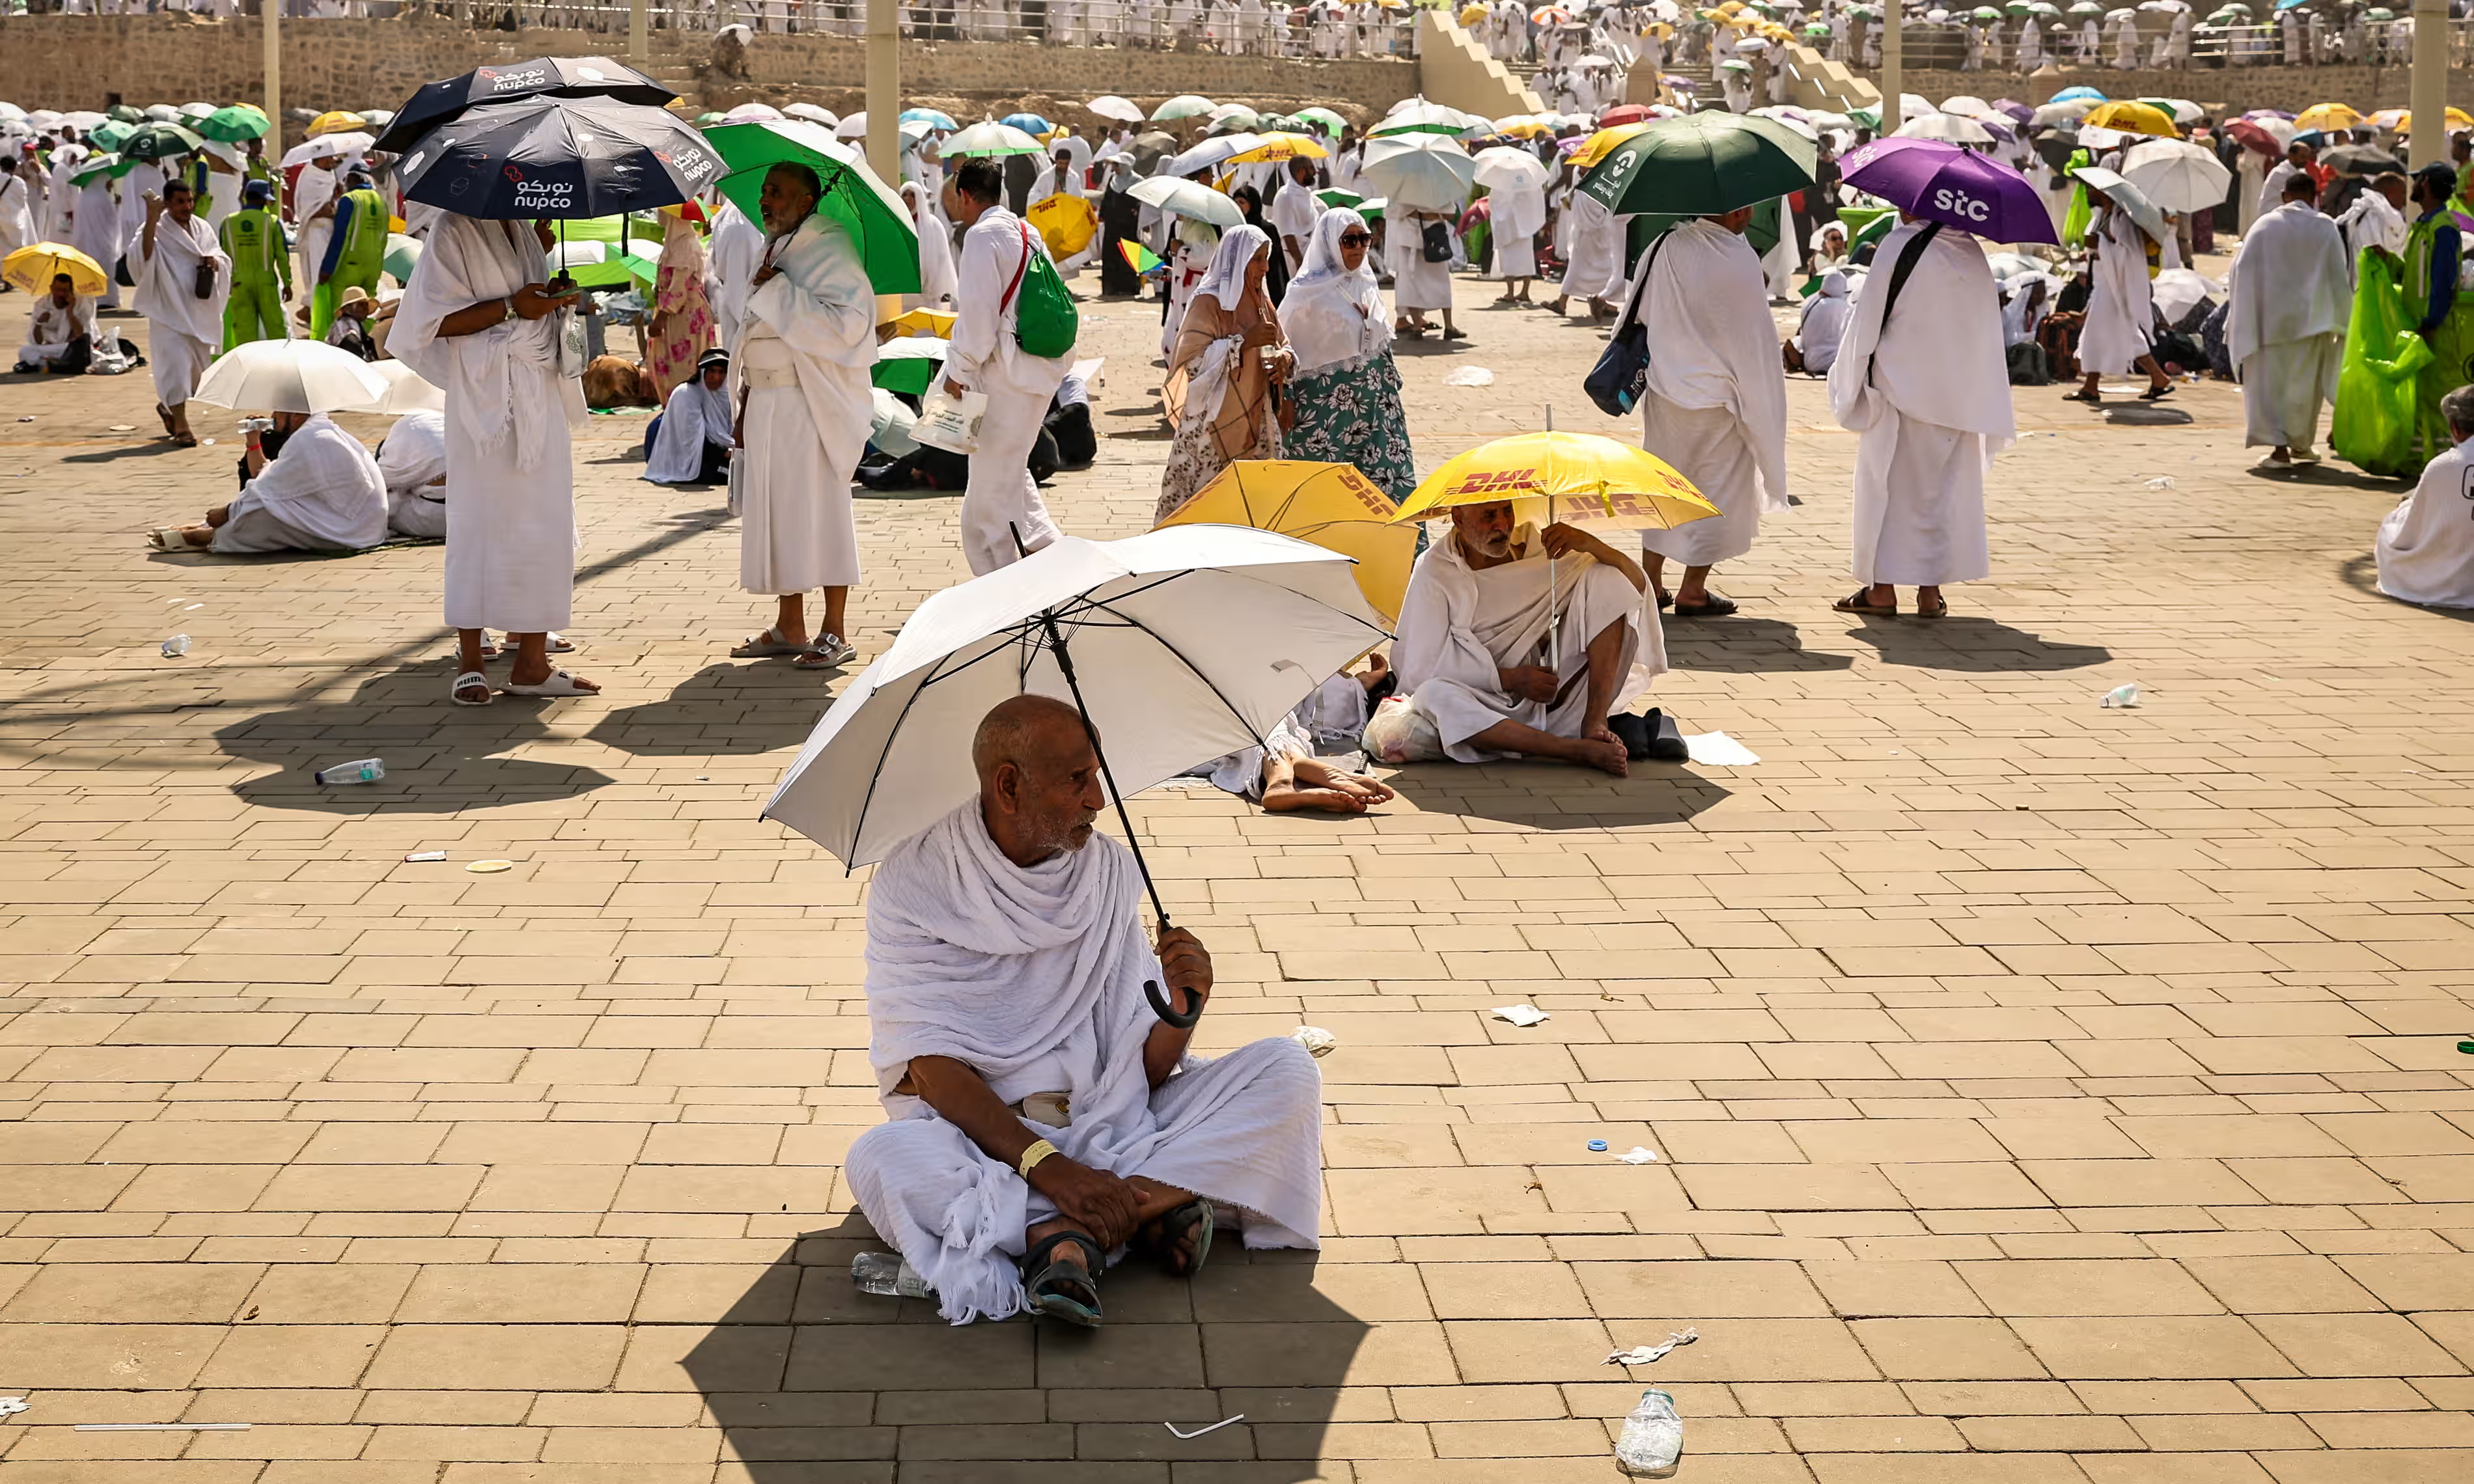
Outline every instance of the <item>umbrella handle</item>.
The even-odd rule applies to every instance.
[[[1156,980],[1145,980],[1144,992],[1157,1018],[1171,1027],[1181,1030],[1190,1029],[1199,1022],[1202,1013],[1201,1005],[1181,1014],[1176,1011],[1164,995]]]

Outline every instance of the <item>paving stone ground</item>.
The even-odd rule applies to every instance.
[[[2474,1472],[2474,1065],[2455,1045],[2474,1025],[2474,628],[2371,590],[2368,543],[2398,491],[2335,467],[2285,482],[2250,474],[2230,387],[2098,414],[2022,389],[2022,441],[1992,474],[1996,580],[1956,589],[1941,625],[1842,618],[1851,452],[1815,382],[1790,388],[1796,510],[1721,582],[1743,616],[1674,627],[1661,704],[1760,754],[1748,769],[1646,767],[1623,783],[1545,765],[1415,768],[1372,819],[1266,819],[1219,795],[1155,791],[1133,806],[1174,909],[1212,945],[1223,976],[1206,1043],[1328,1027],[1325,1243],[1320,1257],[1219,1250],[1200,1281],[1112,1276],[1103,1333],[943,1328],[923,1305],[855,1297],[845,1267],[870,1241],[837,1165],[876,1112],[860,998],[862,884],[756,809],[830,697],[826,681],[723,653],[760,624],[718,495],[635,483],[637,419],[605,419],[578,448],[580,668],[609,687],[601,699],[451,709],[435,547],[301,562],[147,555],[141,532],[227,497],[235,442],[183,453],[155,443],[146,376],[0,386],[0,1389],[32,1404],[0,1424],[7,1484],[1451,1484],[1609,1479],[1611,1431],[1646,1383],[1674,1392],[1700,1484],[2441,1484]],[[1540,423],[1608,429],[1576,390],[1601,341],[1585,326],[1471,306],[1467,347],[1403,354],[1420,462]],[[1089,335],[1109,356],[1101,464],[1051,491],[1072,530],[1122,536],[1145,525],[1167,447],[1151,408],[1156,311],[1104,303]],[[950,498],[864,499],[856,641],[873,655],[920,598],[960,577]],[[1602,1357],[1690,1326],[1701,1341],[1627,1375]],[[74,1423],[248,1421],[247,1432],[75,1432]],[[321,790],[311,767],[383,756],[382,784]],[[1522,1031],[1484,1013],[1526,998],[1554,1017]],[[1588,1152],[1590,1137],[1661,1152],[1643,1167]],[[1492,369],[1491,390],[1444,388],[1454,365]],[[1188,1443],[1159,1424],[1246,1419]],[[2144,707],[2097,706],[2135,679]]]

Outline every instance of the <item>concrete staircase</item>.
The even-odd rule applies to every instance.
[[[1429,9],[1418,12],[1419,35],[1419,92],[1430,101],[1490,118],[1541,111],[1543,105],[1523,76],[1516,76],[1476,42],[1447,11]]]

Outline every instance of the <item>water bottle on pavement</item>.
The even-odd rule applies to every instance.
[[[184,633],[172,635],[160,644],[160,653],[163,658],[171,658],[184,657],[191,648],[191,637]]]
[[[377,781],[386,777],[381,759],[372,758],[355,761],[319,770],[312,776],[320,785],[356,784]]]
[[[1677,1467],[1683,1445],[1683,1424],[1674,1408],[1670,1394],[1655,1389],[1645,1391],[1638,1404],[1628,1416],[1614,1450],[1620,1472],[1629,1476],[1659,1475]]]
[[[854,1284],[861,1292],[884,1297],[933,1298],[934,1292],[921,1276],[897,1255],[883,1253],[861,1253],[853,1259],[851,1274]]]
[[[2106,708],[2136,708],[2142,705],[2142,694],[2140,686],[2134,682],[2127,682],[2109,691],[2100,701],[2100,706]]]

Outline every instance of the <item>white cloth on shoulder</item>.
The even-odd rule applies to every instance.
[[[1805,304],[1794,342],[1807,372],[1826,375],[1838,357],[1852,310],[1850,275],[1841,268],[1832,268],[1824,275],[1820,287]]]
[[[780,595],[858,583],[861,569],[849,491],[874,418],[869,377],[874,354],[875,298],[855,240],[842,225],[818,213],[768,247],[768,260],[780,271],[748,297],[738,340],[737,378],[745,391],[745,443],[736,482],[740,515],[741,586],[751,593]]]
[[[1589,643],[1612,622],[1626,621],[1633,634],[1607,710],[1619,711],[1669,667],[1655,601],[1618,570],[1579,554],[1553,562],[1555,635],[1550,635],[1549,563],[1535,527],[1524,525],[1513,535],[1514,562],[1484,569],[1472,568],[1449,528],[1417,560],[1403,602],[1391,661],[1398,677],[1397,693],[1433,719],[1447,756],[1459,762],[1486,762],[1507,754],[1471,748],[1467,739],[1506,719],[1568,738],[1603,717],[1587,716],[1588,683],[1581,676]],[[1557,657],[1569,686],[1559,705],[1516,701],[1501,688],[1499,669],[1529,664],[1546,666]]]
[[[1349,208],[1333,208],[1317,219],[1298,275],[1290,280],[1277,311],[1295,357],[1294,377],[1358,369],[1389,350],[1394,335],[1391,318],[1385,310],[1370,246],[1354,273],[1343,267],[1339,239],[1348,231],[1367,229],[1363,216]]]
[[[1316,1248],[1321,1198],[1320,1075],[1301,1046],[1285,1039],[1256,1041],[1211,1062],[1190,1056],[1156,1090],[1148,1084],[1142,1050],[1155,1020],[1142,989],[1162,974],[1137,916],[1140,881],[1131,852],[1104,835],[1033,867],[1015,866],[989,837],[977,795],[899,849],[878,868],[869,889],[866,994],[870,1020],[869,1057],[889,1119],[855,1142],[844,1168],[863,1213],[934,1290],[949,1323],[1004,1318],[1023,1308],[1022,1285],[1008,1256],[1025,1250],[1027,1227],[1055,1212],[1013,1169],[989,1157],[919,1098],[895,1090],[916,1057],[953,1058],[975,1069],[1003,1102],[1048,1090],[1069,1093],[1070,1124],[1062,1130],[1026,1123],[1077,1161],[1125,1177],[1142,1175],[1242,1209],[1247,1247]]]
[[[2387,595],[2414,604],[2474,610],[2474,461],[2467,456],[2474,444],[2459,443],[2425,466],[2414,491],[2382,520],[2375,546],[2379,589]]]
[[[217,530],[209,550],[222,554],[289,549],[362,551],[386,539],[388,494],[376,463],[365,446],[321,413],[286,437],[279,451],[230,503],[230,519]],[[260,510],[278,524],[262,531],[244,516]]]
[[[185,403],[218,349],[223,336],[223,312],[230,290],[231,266],[204,217],[194,214],[184,226],[165,210],[156,219],[154,251],[147,254],[143,226],[128,239],[125,251],[132,277],[136,283],[134,308],[149,321],[152,368],[158,400],[168,407]],[[212,265],[211,287],[206,299],[196,294],[200,265]]]
[[[1785,455],[1786,410],[1783,370],[1760,259],[1742,235],[1698,218],[1674,227],[1641,258],[1646,276],[1635,319],[1647,328],[1651,347],[1642,408],[1644,447],[1683,472],[1720,509],[1721,516],[1642,533],[1642,549],[1689,565],[1709,565],[1745,554],[1757,539],[1760,518],[1788,510]]]

